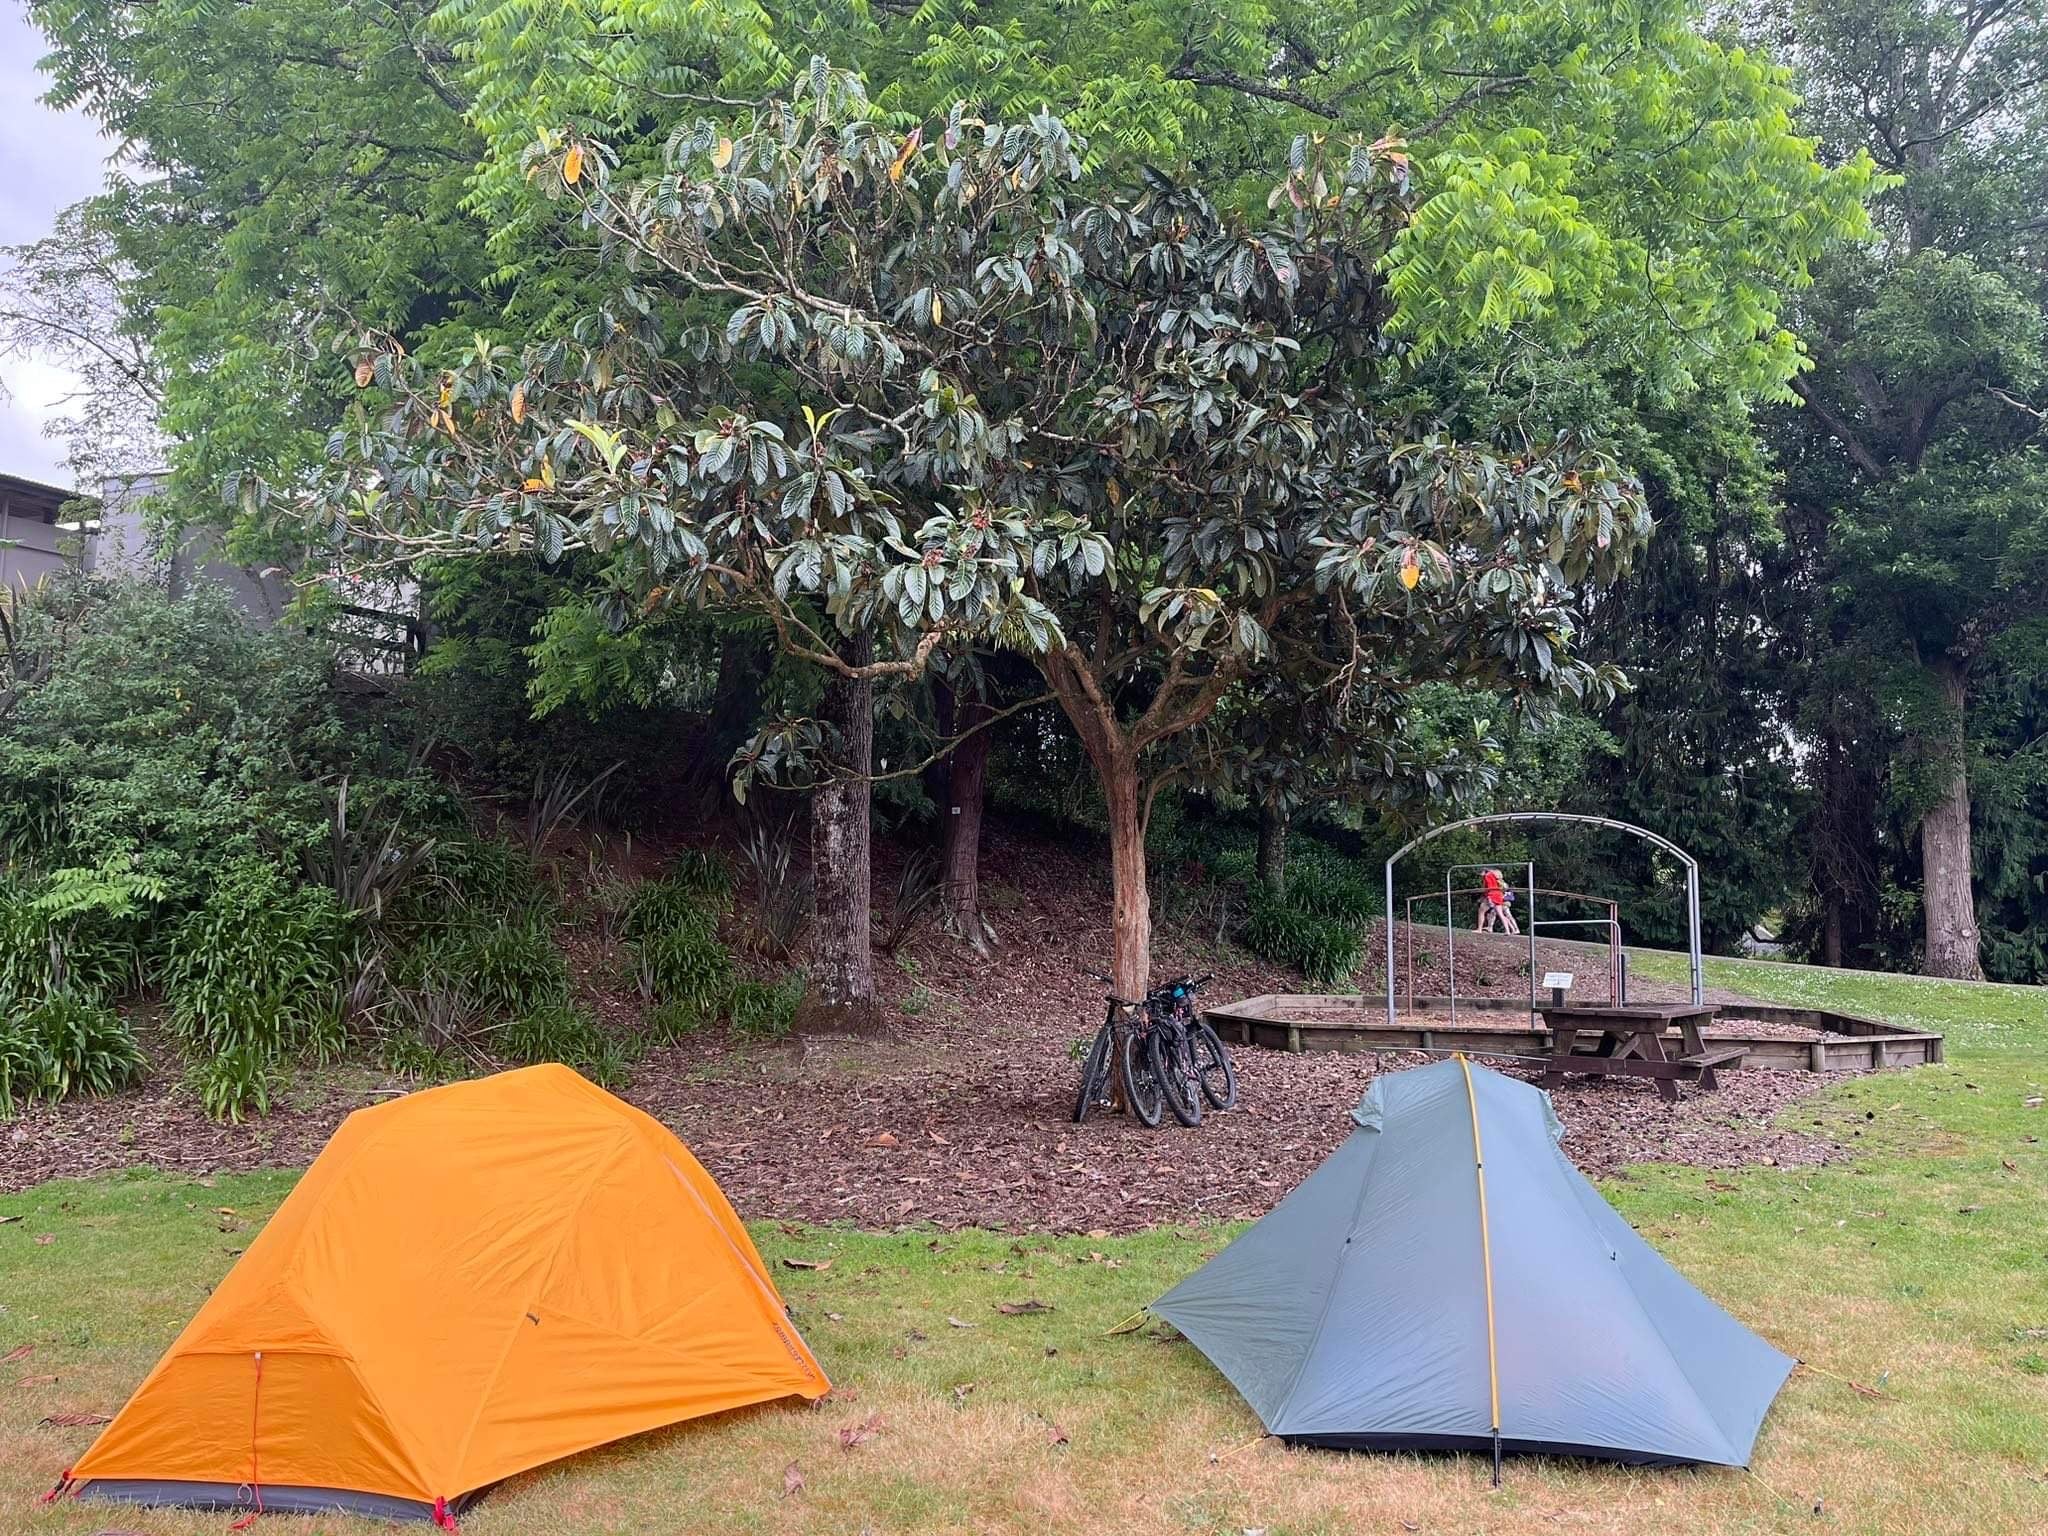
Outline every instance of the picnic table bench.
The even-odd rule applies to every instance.
[[[1664,1100],[1677,1102],[1680,1081],[1692,1081],[1707,1089],[1718,1089],[1718,1068],[1733,1066],[1749,1053],[1744,1046],[1708,1046],[1702,1031],[1718,1012],[1713,1006],[1675,1003],[1618,1006],[1555,1004],[1539,1009],[1552,1038],[1547,1068],[1539,1082],[1546,1088],[1561,1086],[1569,1072],[1634,1076],[1652,1079]]]

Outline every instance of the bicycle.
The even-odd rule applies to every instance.
[[[1205,1103],[1221,1111],[1235,1107],[1238,1093],[1234,1067],[1219,1035],[1194,1011],[1193,994],[1213,978],[1210,972],[1198,977],[1184,976],[1155,989],[1148,999],[1156,1018],[1148,1042],[1153,1058],[1154,1071],[1165,1092],[1168,1106],[1182,1124],[1192,1127],[1202,1123]]]
[[[1122,1073],[1126,1098],[1140,1121],[1150,1129],[1160,1124],[1168,1107],[1182,1124],[1193,1126],[1202,1122],[1204,1101],[1222,1111],[1236,1106],[1238,1090],[1233,1066],[1220,1038],[1193,1010],[1193,994],[1212,978],[1206,974],[1198,978],[1186,976],[1151,990],[1141,1003],[1106,994],[1106,1015],[1086,1055],[1073,1118],[1082,1123],[1102,1096],[1113,1061]],[[1109,984],[1111,977],[1090,971],[1095,978]],[[1119,1016],[1136,1021],[1120,1028]]]
[[[1105,993],[1106,1014],[1084,1059],[1082,1079],[1073,1114],[1074,1122],[1082,1123],[1104,1095],[1112,1065],[1121,1073],[1126,1101],[1142,1125],[1154,1129],[1163,1121],[1167,1096],[1153,1068],[1149,1043],[1152,1028],[1150,1001],[1136,1002]],[[1112,977],[1088,971],[1093,978],[1113,986]],[[1125,1017],[1135,1021],[1131,1026],[1119,1023]]]

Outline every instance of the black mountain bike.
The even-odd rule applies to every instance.
[[[1120,1074],[1127,1103],[1142,1124],[1153,1129],[1163,1121],[1167,1097],[1154,1069],[1149,1043],[1152,1029],[1150,1000],[1135,1002],[1105,993],[1106,1013],[1083,1061],[1083,1072],[1073,1117],[1076,1123],[1082,1123],[1107,1093],[1112,1069]],[[1089,972],[1097,979],[1111,985],[1110,976]]]
[[[1152,990],[1141,1003],[1106,995],[1106,1015],[1086,1055],[1073,1119],[1081,1123],[1104,1096],[1112,1068],[1121,1074],[1126,1097],[1139,1121],[1150,1129],[1160,1124],[1168,1107],[1181,1123],[1192,1126],[1201,1122],[1204,1102],[1218,1109],[1233,1108],[1238,1097],[1234,1069],[1219,1036],[1195,1014],[1192,994],[1211,977],[1184,977]],[[1088,973],[1107,983],[1110,977]]]
[[[1211,979],[1210,973],[1198,977],[1183,976],[1154,990],[1147,998],[1155,1022],[1147,1043],[1154,1059],[1154,1070],[1175,1118],[1185,1125],[1198,1126],[1204,1117],[1204,1104],[1225,1111],[1237,1102],[1237,1085],[1233,1066],[1221,1039],[1196,1012],[1193,994]]]

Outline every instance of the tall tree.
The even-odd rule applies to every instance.
[[[821,63],[735,136],[710,120],[677,136],[658,174],[629,174],[601,142],[550,136],[529,150],[535,176],[552,178],[638,284],[571,336],[521,357],[481,340],[462,367],[431,376],[366,335],[365,376],[394,396],[389,414],[364,412],[336,438],[343,468],[313,507],[317,524],[392,558],[469,551],[604,549],[638,572],[644,606],[709,601],[758,607],[790,648],[853,686],[916,677],[942,645],[994,642],[1032,658],[1084,745],[1109,812],[1117,986],[1141,991],[1148,977],[1151,917],[1143,836],[1154,796],[1178,774],[1173,750],[1236,688],[1299,655],[1326,659],[1322,684],[1340,701],[1454,676],[1532,690],[1588,687],[1599,679],[1571,654],[1568,590],[1622,565],[1647,525],[1633,482],[1583,444],[1473,446],[1377,413],[1362,387],[1383,364],[1390,297],[1379,264],[1409,215],[1409,164],[1396,146],[1298,140],[1268,222],[1226,219],[1197,191],[1155,175],[1118,197],[1085,195],[1075,141],[1056,117],[986,124],[963,113],[901,135],[878,121],[858,83]],[[764,744],[758,766],[805,755],[863,775],[854,735],[835,714]],[[847,858],[867,833],[832,818]],[[868,1006],[852,991],[820,1000],[829,1009]]]
[[[1816,365],[1792,382],[1804,409],[1774,423],[1787,472],[1788,525],[1824,539],[1825,624],[1862,658],[1856,669],[1903,731],[1891,763],[1891,791],[1918,832],[1924,968],[1930,975],[1973,978],[1981,974],[1971,790],[1973,689],[1988,655],[2048,599],[2048,465],[2040,395],[2048,372],[2043,303],[2048,294],[2048,247],[2041,212],[2048,186],[2048,12],[2039,0],[1864,0],[1848,5],[1795,2],[1768,19],[1797,60],[1810,118],[1835,154],[1868,153],[1893,180],[1876,204],[1881,243],[1837,252],[1797,308],[1797,323]],[[1823,736],[1814,759],[1820,771],[1842,763],[1848,745]],[[2035,653],[2022,670],[2041,671],[2048,653]]]

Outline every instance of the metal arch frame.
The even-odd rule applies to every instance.
[[[1704,1003],[1703,970],[1698,861],[1670,840],[1643,827],[1610,818],[1578,813],[1524,811],[1488,813],[1443,824],[1421,833],[1393,853],[1385,863],[1385,915],[1386,1017],[1389,1028],[1397,1024],[1395,983],[1394,900],[1394,867],[1405,855],[1440,836],[1468,827],[1533,823],[1577,824],[1634,835],[1671,854],[1685,868],[1688,906],[1688,935],[1691,1000],[1696,1006]]]

